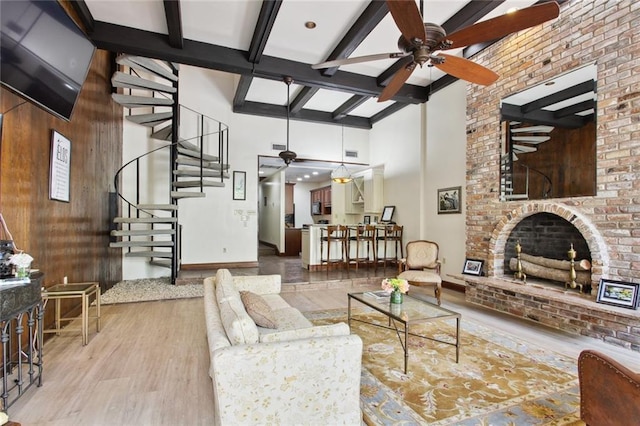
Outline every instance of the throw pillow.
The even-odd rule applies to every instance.
[[[274,329],[277,327],[273,314],[269,306],[261,296],[252,292],[246,291],[241,291],[240,294],[241,299],[249,316],[253,319],[258,326]]]

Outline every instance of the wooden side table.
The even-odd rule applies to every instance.
[[[75,298],[82,298],[82,304],[81,318],[82,346],[87,345],[88,341],[89,315],[90,302],[92,297],[95,297],[96,303],[95,315],[90,317],[96,319],[96,331],[100,332],[100,287],[98,282],[88,282],[86,283],[80,283],[58,284],[51,287],[47,288],[42,291],[42,298],[45,305],[48,300],[55,300],[55,328],[47,329],[43,330],[43,333],[56,333],[57,336],[62,332],[78,331],[76,329],[62,328],[60,324],[64,321],[72,321],[77,318],[61,318],[60,302],[62,299]]]

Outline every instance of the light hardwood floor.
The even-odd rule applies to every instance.
[[[202,302],[199,298],[103,306],[103,330],[98,334],[92,325],[89,344],[82,348],[80,333],[55,336],[44,344],[44,382],[42,388],[32,388],[9,409],[10,419],[21,422],[23,426],[42,425],[208,425],[213,423],[212,385],[208,373],[209,364]],[[574,336],[529,322],[476,307],[465,302],[463,294],[444,289],[443,306],[462,313],[462,321],[473,320],[576,359],[581,350],[590,347],[606,353],[640,372],[640,354],[582,336]],[[282,293],[285,299],[303,311],[340,308],[346,308],[348,289],[327,289],[314,291],[293,291]]]

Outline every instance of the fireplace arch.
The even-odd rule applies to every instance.
[[[544,212],[560,216],[577,228],[586,241],[589,248],[592,261],[591,280],[592,295],[596,295],[599,281],[602,276],[607,276],[609,271],[609,253],[604,239],[595,227],[584,215],[568,206],[551,202],[534,202],[524,204],[513,210],[500,219],[491,236],[489,243],[489,252],[491,257],[488,261],[488,276],[503,277],[505,273],[504,269],[505,259],[505,247],[510,234],[514,227],[525,218],[534,214]]]

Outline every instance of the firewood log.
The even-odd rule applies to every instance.
[[[545,266],[535,264],[521,259],[522,271],[527,275],[547,279],[564,283],[570,281],[569,270],[556,269]],[[576,282],[580,284],[587,285],[591,284],[591,274],[587,271],[576,271]],[[509,264],[510,269],[515,272],[517,269],[517,258],[511,258]]]
[[[535,256],[523,253],[521,253],[521,259],[531,263],[555,269],[559,269],[569,271],[570,269],[570,261],[564,260],[551,259],[540,256]],[[591,267],[591,263],[588,260],[584,259],[579,261],[577,259],[574,264],[574,269],[577,271],[590,271]]]

